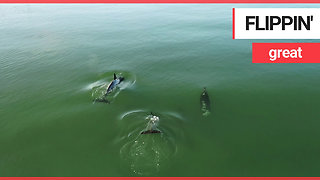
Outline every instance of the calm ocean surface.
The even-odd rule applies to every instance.
[[[232,7],[320,7],[320,5],[252,5],[202,4],[176,5],[159,4],[119,5],[115,4],[77,5],[2,5],[0,7],[0,176],[320,176],[320,111],[320,64],[251,64],[251,42],[319,42],[308,40],[291,41],[253,40],[232,40]],[[100,95],[103,88],[112,80],[114,72],[126,78],[111,97],[111,104],[93,103],[94,98]],[[139,135],[147,126],[146,117],[152,112],[160,117],[159,126],[161,134]],[[210,95],[212,110],[208,117],[201,116],[199,99],[204,86]]]

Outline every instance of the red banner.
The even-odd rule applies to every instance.
[[[320,55],[318,52],[320,48],[320,43],[253,43],[252,46],[252,62],[255,63],[320,63]]]

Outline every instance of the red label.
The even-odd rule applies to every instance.
[[[252,46],[252,62],[255,63],[320,63],[320,53],[319,55],[320,47],[320,43],[253,43]]]

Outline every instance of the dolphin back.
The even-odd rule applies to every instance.
[[[207,91],[205,87],[204,89],[200,96],[200,107],[203,114],[203,115],[207,116],[210,112],[211,110],[211,104],[208,92]]]
[[[110,93],[116,86],[117,85],[117,81],[116,80],[118,79],[114,80],[108,85],[107,89],[107,93],[106,94]]]

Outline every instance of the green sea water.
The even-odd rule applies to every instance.
[[[26,5],[1,4],[0,9],[0,176],[320,176],[320,111],[320,64],[251,64],[251,42],[319,42],[308,40],[232,40],[232,7],[320,7],[315,4],[288,5],[208,4],[130,4],[84,4],[48,5],[32,4]],[[113,93],[109,104],[93,102],[113,78],[113,72],[126,78]],[[147,125],[146,117],[152,112],[159,117],[158,127],[162,133],[140,135]],[[199,97],[206,86],[211,102],[211,114],[206,117],[202,116]]]

